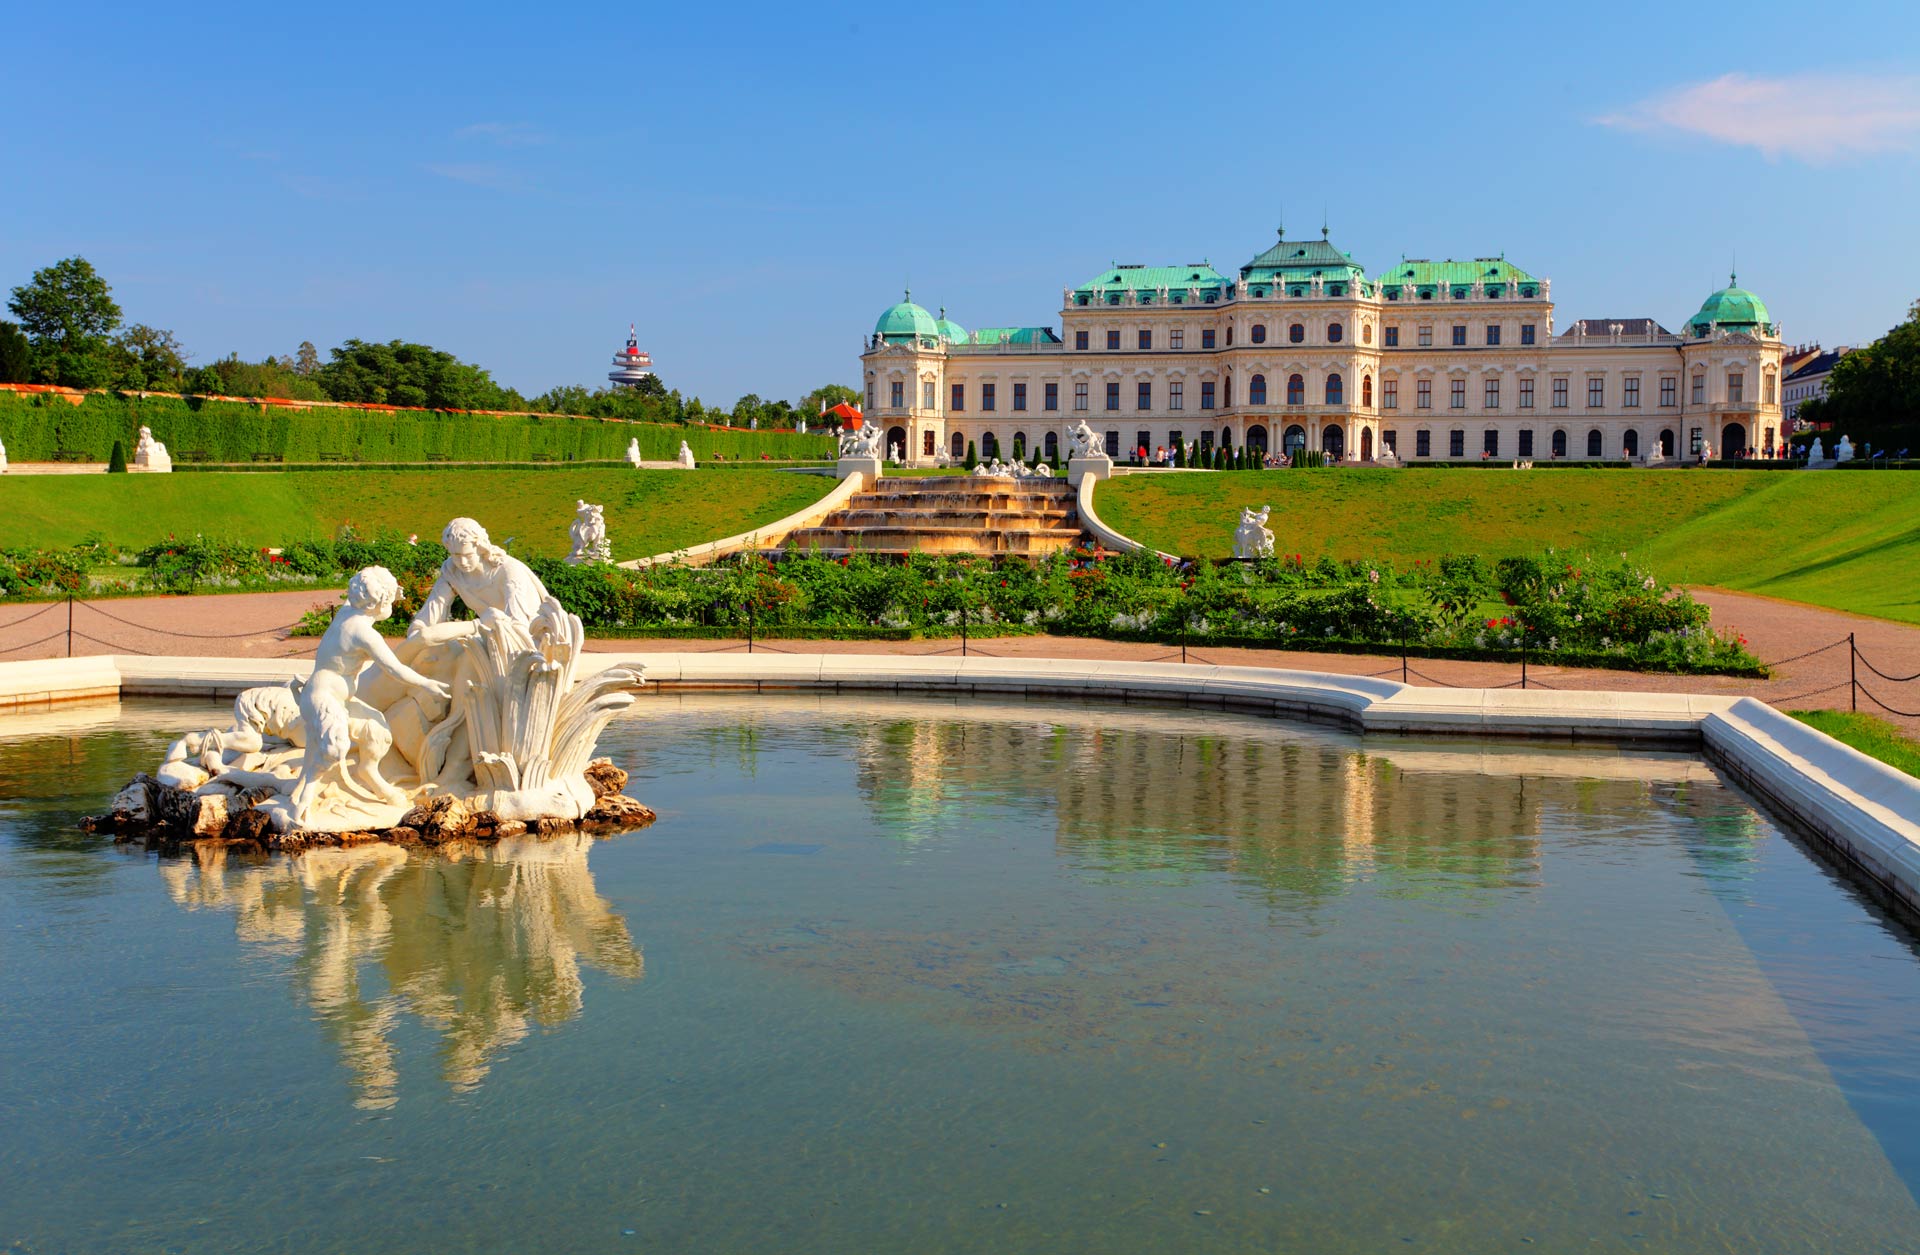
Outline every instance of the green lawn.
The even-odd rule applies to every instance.
[[[120,547],[139,548],[174,535],[203,534],[265,547],[300,538],[331,537],[344,522],[368,533],[387,527],[435,539],[449,518],[464,514],[478,518],[496,540],[516,537],[520,553],[565,555],[577,498],[604,505],[609,536],[617,559],[641,557],[713,540],[777,520],[828,494],[835,481],[821,476],[750,470],[699,472],[585,468],[574,470],[315,471],[149,475],[0,476],[0,547],[64,546],[97,533]]]
[[[1911,775],[1920,777],[1920,742],[1908,737],[1888,721],[1870,714],[1827,710],[1799,710],[1789,712],[1791,716],[1864,753]]]
[[[1446,553],[1517,555],[1552,547],[1606,553],[1627,552],[1665,578],[1769,595],[1920,624],[1920,475],[1902,472],[1582,471],[1406,470],[1270,471],[1120,476],[1100,486],[1096,502],[1102,518],[1118,532],[1168,552],[1225,556],[1242,506],[1273,505],[1269,526],[1282,553],[1345,558],[1376,556],[1399,563]]]

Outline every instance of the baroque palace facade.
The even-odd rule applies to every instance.
[[[1115,266],[1081,286],[1064,289],[1060,333],[1049,327],[964,328],[905,299],[883,312],[861,355],[867,415],[912,464],[959,461],[972,441],[981,457],[1055,453],[1079,420],[1104,433],[1109,454],[1123,459],[1180,443],[1285,451],[1310,447],[1346,461],[1661,460],[1782,453],[1780,328],[1759,299],[1730,280],[1675,332],[1648,318],[1583,319],[1555,334],[1551,284],[1498,257],[1456,261],[1405,260],[1373,277],[1325,239],[1316,240],[1281,240],[1227,278],[1210,266]]]

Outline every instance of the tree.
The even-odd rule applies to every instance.
[[[112,298],[110,287],[84,258],[75,256],[35,272],[29,283],[13,289],[8,308],[17,316],[33,347],[34,375],[52,383],[83,388],[102,386],[111,376],[114,364],[109,335],[120,325],[122,310]]]
[[[856,389],[838,384],[827,384],[816,388],[803,396],[793,407],[799,416],[810,421],[817,421],[817,416],[824,410],[842,403],[860,405],[860,394]]]
[[[121,332],[113,343],[117,351],[114,386],[125,389],[179,390],[187,370],[187,354],[172,331],[135,323]]]
[[[314,378],[333,400],[446,409],[524,409],[524,399],[497,384],[483,368],[458,361],[453,355],[429,346],[398,341],[378,345],[351,338],[331,351],[331,361],[317,368]]]
[[[127,459],[122,441],[116,439],[111,448],[108,468],[108,473],[128,473]]]
[[[1835,437],[1847,435],[1858,445],[1872,444],[1877,451],[1920,450],[1920,300],[1909,311],[1908,319],[1868,346],[1847,353],[1834,366],[1825,397],[1804,403],[1799,416],[1806,422],[1827,424]]]
[[[735,426],[746,427],[759,417],[764,404],[757,394],[744,394],[737,400],[731,412],[731,419]]]
[[[965,469],[969,472],[973,471],[978,465],[978,461],[975,443],[970,438],[966,445],[964,464]]]
[[[294,373],[304,377],[314,375],[319,369],[321,364],[317,350],[311,341],[302,341],[297,350],[291,368]]]
[[[0,321],[0,383],[30,382],[31,377],[32,355],[30,343],[18,324],[8,321]]]

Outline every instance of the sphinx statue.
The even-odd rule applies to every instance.
[[[637,437],[630,439],[625,455],[625,457],[629,464],[637,468],[641,465],[642,457]]]
[[[136,468],[153,473],[171,473],[171,457],[165,445],[154,438],[149,427],[142,425],[139,430],[133,461]]]
[[[676,459],[677,465],[685,469],[696,469],[695,457],[688,443],[682,439]]]

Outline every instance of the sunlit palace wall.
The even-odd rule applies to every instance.
[[[1760,299],[1731,280],[1674,330],[1647,316],[1584,318],[1556,327],[1550,282],[1500,257],[1455,261],[1405,259],[1371,276],[1323,236],[1279,241],[1228,277],[1205,262],[1179,266],[1117,265],[1063,293],[1059,326],[964,327],[905,298],[882,313],[861,354],[867,413],[915,465],[962,458],[970,441],[981,456],[1055,452],[1070,425],[1087,420],[1118,458],[1183,442],[1274,450],[1304,447],[1371,462],[1391,451],[1403,462],[1508,460],[1635,461],[1663,458],[1770,456],[1781,449],[1781,329]]]

